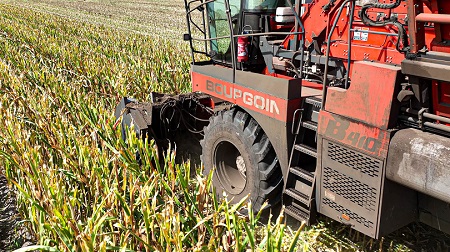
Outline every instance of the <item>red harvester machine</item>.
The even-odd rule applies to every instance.
[[[125,98],[116,109],[116,116],[122,115],[124,126],[133,123],[140,136],[154,138],[159,146],[189,134],[200,142],[206,174],[214,168],[213,184],[220,195],[224,191],[236,201],[249,194],[254,207],[258,211],[266,200],[270,206],[282,202],[288,215],[311,224],[319,213],[328,216],[374,238],[379,238],[413,221],[420,221],[450,234],[450,1],[438,0],[299,0],[185,0],[188,33],[183,36],[192,48],[192,93],[174,96],[152,93],[152,101],[144,103]]]

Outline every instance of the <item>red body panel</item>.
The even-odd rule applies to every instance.
[[[338,8],[344,0],[337,0],[328,11],[324,11],[322,7],[329,3],[329,0],[314,0],[312,3],[303,5],[305,9],[302,19],[305,29],[305,35],[306,45],[309,46],[315,38],[322,35],[325,39],[335,18],[339,19],[335,30],[331,37],[332,44],[330,50],[330,56],[344,59],[348,59],[348,44],[351,40],[352,48],[352,53],[351,57],[352,61],[365,60],[398,64],[405,58],[404,54],[396,50],[397,37],[378,34],[364,34],[351,33],[352,39],[348,37],[349,22],[350,20],[349,9],[343,11],[340,17],[337,17]],[[413,29],[407,32],[416,36],[412,36],[412,42],[417,41],[418,45],[413,44],[413,52],[422,49],[423,45],[432,50],[446,52],[450,51],[450,46],[440,42],[450,39],[450,25],[444,25],[435,23],[433,27],[426,27],[420,24],[418,26],[410,25]],[[437,2],[436,0],[429,1],[413,0],[411,6],[418,4],[420,8],[415,8],[414,12],[423,13],[426,17],[432,13],[449,13],[450,7],[450,2],[444,1]],[[405,23],[408,21],[408,4],[402,4],[393,10],[373,9],[369,9],[368,13],[370,18],[374,20],[388,17],[394,13],[399,21]],[[356,5],[353,29],[357,29],[396,34],[397,32],[395,26],[375,27],[369,27],[365,25],[360,21],[359,14],[361,7]],[[283,43],[285,48],[288,48],[289,41],[295,38],[291,36]],[[433,16],[432,20],[436,19],[445,21],[446,16]],[[322,45],[322,51],[324,54],[326,45]]]
[[[295,110],[300,107],[301,99],[296,99],[288,100],[276,97],[270,94],[251,89],[238,84],[225,81],[206,75],[194,72],[192,74],[193,92],[199,91],[230,102],[240,106],[257,112],[281,121],[287,122],[292,121],[292,115]]]
[[[450,83],[447,82],[433,81],[432,89],[433,97],[436,97],[433,101],[434,113],[438,115],[443,116],[450,117]]]
[[[340,115],[383,129],[388,129],[391,118],[391,114],[395,90],[399,88],[398,81],[401,69],[402,68],[384,64],[360,61],[355,63],[353,67],[353,73],[352,82],[348,90],[340,88],[328,88],[327,97],[325,110]]]
[[[325,138],[335,141],[369,155],[382,159],[386,158],[388,150],[390,137],[390,131],[380,129],[361,122],[353,121],[347,118],[324,111],[319,112],[318,134]]]

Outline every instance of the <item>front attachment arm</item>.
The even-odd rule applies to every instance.
[[[170,144],[177,147],[193,145],[198,145],[198,141],[203,135],[203,128],[209,123],[209,118],[213,113],[214,103],[210,96],[202,93],[191,93],[176,95],[170,95],[151,92],[151,102],[140,102],[130,98],[124,97],[117,106],[115,112],[116,124],[122,123],[122,137],[126,140],[126,128],[134,124],[134,129],[139,137],[143,139],[147,138],[154,139],[160,151],[166,150]]]

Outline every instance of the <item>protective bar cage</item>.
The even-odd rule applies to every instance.
[[[192,1],[185,0],[186,17],[188,33],[184,35],[184,40],[189,41],[191,49],[192,64],[196,64],[196,54],[200,54],[206,56],[211,56],[208,52],[209,47],[208,42],[215,40],[231,39],[229,41],[235,41],[239,37],[250,37],[273,36],[280,35],[291,36],[295,36],[297,41],[299,36],[302,55],[304,52],[304,40],[305,30],[300,17],[295,9],[299,7],[298,0],[296,2],[295,7],[290,0],[286,0],[286,2],[292,10],[295,17],[295,27],[294,31],[288,32],[268,32],[258,33],[238,34],[234,34],[231,12],[231,6],[229,0],[224,0],[225,4],[229,32],[229,36],[216,37],[212,38],[208,36],[209,32],[207,24],[208,17],[206,11],[206,5],[218,0],[190,0]],[[232,42],[230,46],[231,48],[231,65],[233,69],[233,82],[235,82],[235,72],[237,69],[237,64],[236,43]],[[201,23],[196,22],[194,15],[199,15],[193,12],[197,10],[201,12],[200,17],[197,16]],[[201,49],[197,49],[194,41],[199,42],[204,47]],[[195,34],[199,37],[194,37]]]

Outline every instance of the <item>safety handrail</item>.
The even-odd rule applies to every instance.
[[[419,22],[430,22],[435,23],[450,24],[450,15],[448,14],[444,14],[426,13],[419,13],[415,18],[416,21]]]
[[[235,38],[242,37],[244,37],[261,36],[278,35],[289,35],[304,34],[304,32],[270,32],[266,33],[256,33],[240,34],[232,36]],[[201,41],[207,41],[218,40],[227,38],[231,38],[228,36],[220,36],[222,37],[208,38],[204,39],[200,38],[191,38],[192,40]]]

